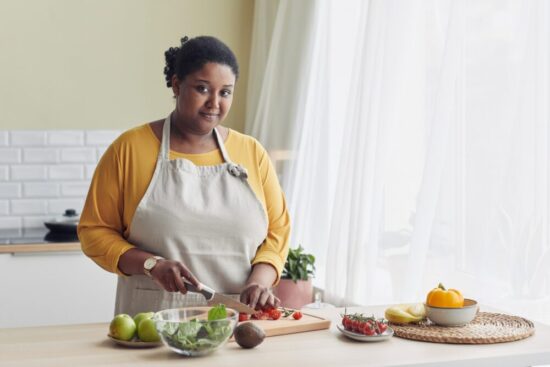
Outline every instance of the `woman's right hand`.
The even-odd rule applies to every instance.
[[[194,285],[199,289],[201,288],[201,284],[188,268],[183,263],[173,260],[163,259],[158,261],[150,273],[152,278],[160,287],[169,292],[180,292],[183,294],[187,294],[187,288],[184,283],[183,278]]]

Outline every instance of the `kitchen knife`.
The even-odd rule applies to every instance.
[[[247,305],[236,300],[232,298],[216,292],[216,291],[209,287],[203,284],[200,291],[196,286],[189,282],[185,278],[183,280],[188,291],[202,294],[205,298],[209,306],[210,305],[216,305],[222,303],[227,307],[234,309],[241,313],[252,314],[256,313],[257,311]]]

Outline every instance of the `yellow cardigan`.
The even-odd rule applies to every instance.
[[[108,271],[123,275],[118,268],[118,262],[121,255],[135,246],[127,241],[133,216],[152,178],[160,148],[160,142],[148,123],[125,132],[111,144],[102,157],[95,171],[78,227],[78,235],[82,245],[83,252],[100,266]],[[253,138],[230,129],[225,144],[231,160],[240,164],[248,170],[248,182],[264,208],[269,221],[268,236],[259,247],[251,264],[266,263],[273,265],[280,277],[287,255],[290,230],[290,221],[283,192],[280,187],[274,168],[264,148]],[[207,153],[197,154],[186,154],[170,151],[170,159],[185,158],[197,165],[215,165],[224,162],[219,149]]]

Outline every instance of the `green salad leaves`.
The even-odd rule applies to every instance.
[[[227,318],[227,313],[226,308],[224,304],[220,304],[210,309],[208,313],[208,321],[211,321],[223,319]]]
[[[230,320],[226,320],[227,316],[227,311],[224,304],[219,304],[209,310],[207,320],[194,319],[188,322],[167,322],[161,333],[167,343],[174,348],[192,352],[206,352],[214,349],[229,338],[233,331]]]

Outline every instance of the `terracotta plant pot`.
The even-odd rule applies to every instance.
[[[312,281],[310,277],[307,281],[299,280],[295,283],[290,279],[281,279],[278,285],[273,290],[274,295],[281,300],[281,306],[294,309],[301,309],[303,306],[312,302],[313,293]]]

